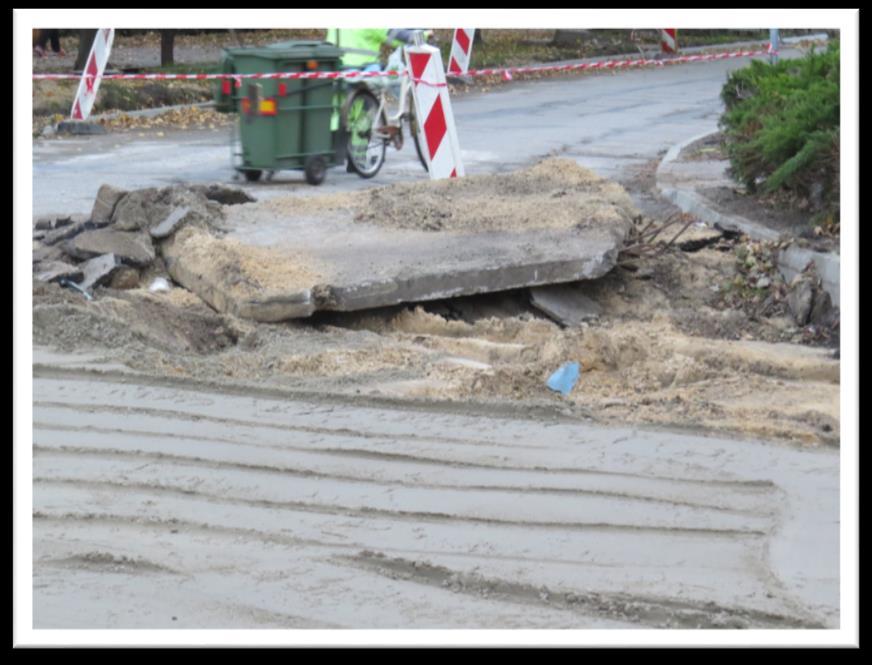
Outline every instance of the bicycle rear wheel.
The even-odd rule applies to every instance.
[[[345,106],[344,115],[344,124],[347,131],[346,153],[350,167],[363,178],[370,178],[376,175],[384,163],[387,141],[383,129],[387,123],[384,112],[379,113],[380,103],[373,93],[363,88],[358,88],[350,96]]]

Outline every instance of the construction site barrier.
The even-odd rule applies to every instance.
[[[596,71],[603,70],[620,70],[647,67],[661,67],[681,64],[751,57],[769,57],[773,52],[768,48],[708,54],[685,55],[668,58],[645,58],[601,61],[555,65],[470,69],[465,73],[469,76],[492,76],[554,72]],[[283,72],[240,74],[227,73],[173,74],[156,73],[120,74],[104,74],[102,80],[201,80],[296,79],[341,79],[352,80],[373,78],[406,76],[409,72],[390,70],[389,71]],[[80,80],[79,74],[33,74],[33,80]],[[447,84],[436,80],[417,79],[413,77],[414,83],[439,87]]]

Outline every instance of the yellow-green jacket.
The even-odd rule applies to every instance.
[[[332,28],[327,30],[326,41],[332,43],[346,51],[342,61],[343,66],[350,67],[360,67],[379,62],[380,48],[387,42],[394,46],[404,43],[412,43],[412,29],[356,28],[352,29],[340,28]]]

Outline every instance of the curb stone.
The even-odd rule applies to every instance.
[[[688,146],[718,132],[715,130],[692,137],[672,146],[663,158],[657,168],[655,177],[656,187],[659,193],[686,213],[692,214],[711,226],[741,232],[757,240],[774,241],[779,239],[780,233],[744,217],[723,214],[714,209],[706,198],[690,188],[675,187],[663,184],[662,177],[669,171],[669,167]],[[838,254],[812,251],[790,244],[778,254],[777,265],[785,280],[789,281],[804,269],[813,260],[821,277],[824,289],[830,296],[834,305],[838,306],[840,301],[840,258]]]

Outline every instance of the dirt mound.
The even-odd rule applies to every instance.
[[[152,294],[142,289],[118,291],[91,302],[84,301],[78,296],[53,285],[40,287],[45,296],[37,297],[33,312],[33,339],[36,344],[46,344],[66,350],[75,350],[84,348],[121,349],[135,356],[141,346],[171,353],[212,354],[235,344],[240,333],[231,320],[216,314],[202,302],[181,289],[175,289],[166,294]]]
[[[528,169],[507,174],[475,175],[456,180],[444,180],[428,183],[401,184],[373,190],[367,194],[366,204],[356,215],[355,220],[387,227],[431,231],[471,231],[520,230],[534,228],[606,227],[627,222],[638,213],[630,198],[620,185],[603,179],[569,159],[548,159]]]
[[[326,215],[333,211],[352,216],[355,221],[390,228],[423,231],[515,231],[540,228],[557,229],[622,226],[639,214],[630,197],[620,185],[602,178],[569,159],[551,157],[530,168],[503,174],[473,175],[458,179],[395,184],[367,191],[308,197],[292,196],[276,198],[256,205],[258,209],[272,213],[297,216]],[[238,219],[245,215],[247,205],[233,212]]]

